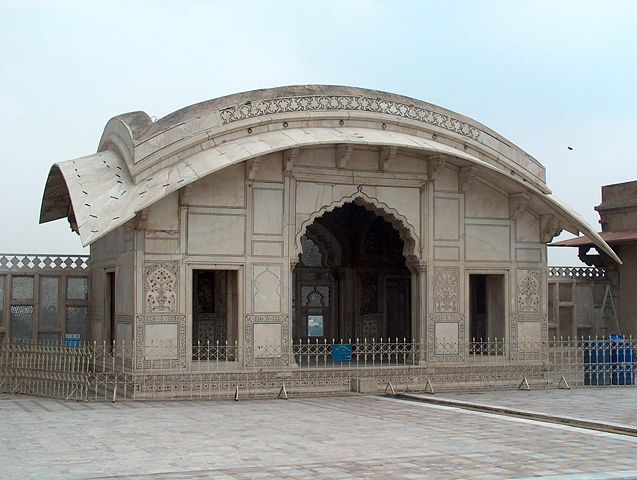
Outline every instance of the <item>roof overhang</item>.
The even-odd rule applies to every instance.
[[[617,262],[622,263],[605,241],[576,213],[551,196],[546,190],[512,171],[507,172],[463,150],[414,134],[378,128],[315,127],[283,128],[242,135],[220,143],[210,142],[202,143],[182,153],[179,159],[136,180],[129,172],[125,159],[116,150],[107,150],[85,157],[53,165],[47,181],[40,218],[44,222],[68,216],[68,200],[70,200],[82,243],[86,246],[135,217],[136,213],[183,187],[225,167],[267,154],[294,148],[344,144],[393,147],[428,154],[439,154],[451,157],[496,174],[507,181],[517,183],[521,191],[527,192],[548,207],[572,232],[585,234],[602,250]]]
[[[614,245],[637,242],[637,231],[623,231],[621,232],[599,232],[599,236],[609,245]],[[579,237],[573,238],[560,241],[549,244],[549,246],[562,247],[577,247],[592,246],[596,243],[587,236],[581,236]]]

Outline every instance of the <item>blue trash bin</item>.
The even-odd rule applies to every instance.
[[[625,337],[618,335],[611,335],[609,338],[609,344],[611,367],[611,385],[634,385],[634,349],[632,344],[625,341]]]
[[[612,368],[611,359],[611,352],[609,348],[609,342],[605,340],[596,340],[594,341],[587,341],[583,343],[584,351],[584,385],[591,385],[595,386],[602,385],[611,385],[611,372]]]

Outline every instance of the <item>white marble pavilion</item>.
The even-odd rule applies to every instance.
[[[496,132],[467,117],[421,101],[389,93],[349,87],[304,85],[246,92],[191,105],[154,122],[142,111],[112,117],[105,127],[97,153],[51,166],[39,219],[42,223],[66,217],[85,245],[90,245],[90,294],[89,339],[133,343],[136,367],[153,368],[158,358],[148,346],[166,344],[171,369],[188,368],[194,344],[236,341],[242,354],[233,359],[242,368],[257,367],[272,359],[263,354],[274,347],[278,365],[294,367],[289,352],[292,344],[319,341],[344,343],[383,338],[422,343],[427,353],[419,363],[439,361],[438,345],[453,345],[461,362],[469,352],[469,339],[503,338],[514,356],[520,340],[542,341],[547,335],[546,244],[563,230],[584,234],[614,260],[620,261],[592,227],[550,195],[542,164]]]

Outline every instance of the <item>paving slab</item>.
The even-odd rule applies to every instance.
[[[476,393],[449,393],[435,394],[436,398],[447,399],[481,405],[529,411],[547,415],[556,415],[637,429],[637,387],[593,387],[589,388],[538,390],[496,391]]]
[[[637,438],[452,408],[372,396],[229,402],[217,401],[77,403],[23,396],[0,396],[0,477],[9,479],[62,478],[202,479],[303,478],[321,479],[524,478],[541,476],[558,479],[611,478],[637,478]]]

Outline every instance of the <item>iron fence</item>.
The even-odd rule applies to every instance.
[[[0,343],[0,393],[27,394],[75,400],[160,399],[231,399],[334,395],[398,392],[474,391],[479,390],[630,386],[635,385],[635,351],[637,341],[612,337],[512,342],[492,339],[460,345],[456,342],[412,342],[396,339],[349,341],[314,341],[296,343],[287,347],[261,346],[246,352],[244,347],[235,343],[196,344],[185,365],[176,365],[175,358],[179,356],[174,345],[151,345],[138,352],[129,344],[84,344],[77,346]],[[134,362],[135,355],[142,355],[151,361]]]

